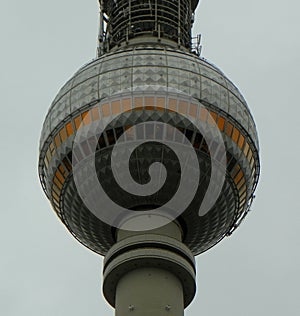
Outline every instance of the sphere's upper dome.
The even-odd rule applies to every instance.
[[[89,211],[78,194],[72,174],[72,149],[74,138],[81,124],[87,126],[101,117],[114,117],[103,137],[99,136],[95,163],[100,165],[107,160],[118,137],[129,126],[148,120],[165,121],[165,117],[189,139],[198,155],[199,165],[204,170],[211,170],[207,147],[200,134],[181,112],[170,108],[160,112],[156,107],[163,98],[165,90],[177,92],[178,100],[181,93],[201,103],[206,108],[218,127],[225,143],[227,164],[226,178],[221,192],[215,204],[205,216],[199,217],[195,209],[203,197],[204,189],[197,191],[199,197],[194,200],[179,219],[185,231],[184,241],[195,254],[205,251],[233,230],[248,210],[258,179],[259,172],[258,141],[255,124],[245,101],[240,92],[222,72],[210,63],[192,54],[160,47],[147,47],[143,46],[104,55],[81,68],[62,88],[53,102],[46,117],[41,134],[39,172],[43,187],[56,212],[75,237],[86,246],[104,255],[115,241],[112,227],[100,220]],[[155,146],[151,142],[140,149],[136,162],[137,166],[151,164],[151,152]],[[163,161],[171,175],[175,177],[173,153],[168,154],[166,149],[161,147],[154,149],[164,157]],[[105,178],[106,186],[118,195],[124,196],[116,190],[108,165],[103,165],[99,175]],[[183,102],[187,112],[202,124],[208,124],[208,120],[198,111],[193,112],[191,106]],[[155,202],[163,201],[168,188],[156,196]],[[137,198],[131,198],[129,207],[137,207],[141,201]],[[126,95],[127,104],[124,112],[125,105],[115,96]],[[140,106],[134,110],[135,94],[139,94]],[[142,173],[138,167],[132,173],[133,178],[139,178]],[[143,90],[146,85],[150,90],[151,97],[143,95]],[[209,172],[203,181],[208,183],[210,179]],[[150,198],[147,204],[156,204]],[[94,112],[88,112],[92,107]],[[166,96],[165,102],[170,99]]]

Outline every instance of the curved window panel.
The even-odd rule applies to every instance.
[[[91,124],[92,120],[91,121],[91,116],[90,111],[84,111],[86,112],[82,113],[82,120],[85,126],[86,125],[87,125]]]
[[[54,139],[55,144],[57,148],[60,146],[61,142],[59,134],[57,134]]]
[[[129,99],[123,99],[122,102],[122,110],[125,112],[130,110],[131,108],[131,99],[127,98]]]
[[[198,107],[196,104],[191,103],[190,106],[189,111],[189,115],[195,118],[197,117],[197,113]]]
[[[119,100],[115,101],[114,100],[111,104],[112,114],[115,115],[120,113],[121,111],[121,104]]]
[[[207,120],[208,112],[205,108],[200,108],[200,120],[204,122]]]
[[[226,133],[230,138],[233,130],[233,125],[231,123],[227,122],[226,127]]]
[[[73,135],[74,131],[73,132],[73,127],[71,122],[68,122],[66,125],[66,129],[67,135],[68,137],[72,135]]]
[[[242,149],[244,144],[245,139],[243,135],[241,133],[239,138],[238,145],[241,150]]]
[[[94,107],[91,111],[92,119],[94,121],[96,121],[100,119],[99,109],[98,107]]]
[[[103,104],[101,108],[102,113],[103,117],[107,117],[110,116],[110,105],[106,103],[107,104]]]
[[[62,142],[65,142],[68,136],[67,137],[67,133],[65,127],[62,127],[60,131],[59,132],[60,137]]]
[[[232,138],[235,143],[237,143],[239,137],[239,133],[238,129],[234,127],[233,131]]]
[[[225,121],[225,119],[221,116],[219,116],[218,121],[218,127],[220,131],[224,131]]]
[[[75,117],[74,121],[76,130],[78,130],[80,128],[81,124],[81,115],[77,115],[79,116]]]

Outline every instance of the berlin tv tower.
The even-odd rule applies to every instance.
[[[103,293],[109,304],[115,308],[116,316],[146,316],[163,315],[182,316],[185,308],[193,301],[196,290],[194,257],[209,249],[236,229],[249,211],[259,177],[259,146],[255,123],[245,100],[237,88],[222,71],[201,56],[200,35],[192,39],[191,30],[198,0],[100,0],[99,44],[97,58],[82,67],[61,89],[51,105],[43,125],[40,142],[39,173],[41,184],[55,212],[73,236],[86,247],[105,257],[103,269]]]

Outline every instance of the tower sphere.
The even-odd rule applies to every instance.
[[[161,139],[157,131],[163,122],[178,130],[190,143],[197,157],[200,171],[200,176],[195,196],[181,213],[175,216],[183,231],[183,241],[195,255],[207,250],[236,228],[249,210],[257,183],[259,174],[258,139],[254,121],[245,100],[235,85],[216,66],[190,52],[158,43],[137,43],[120,48],[116,45],[112,51],[105,54],[81,68],[61,89],[52,104],[44,122],[40,142],[39,175],[44,190],[56,213],[72,234],[83,244],[97,253],[105,255],[115,242],[115,226],[101,218],[101,208],[98,216],[87,206],[74,178],[74,167],[79,161],[93,157],[97,176],[108,196],[124,207],[138,213],[154,207],[159,208],[168,202],[177,189],[178,175],[183,169],[193,173],[192,167],[188,165],[184,167],[178,163],[175,153],[167,146],[159,144]],[[138,147],[132,154],[130,173],[133,179],[141,185],[149,182],[149,167],[156,162],[162,163],[166,170],[165,184],[155,193],[142,197],[126,192],[119,187],[110,165],[113,149],[121,135],[126,134],[127,142],[139,140],[139,130],[129,130],[136,125],[149,122],[152,132],[147,133],[147,126],[142,128],[141,133],[151,135],[150,140]],[[224,143],[226,167],[223,182],[216,200],[206,212],[199,216],[199,208],[209,187],[209,183],[215,181],[212,176],[212,162],[214,158],[210,156],[214,147],[214,140],[209,141],[196,126],[204,126],[209,132],[212,125],[216,127]],[[92,126],[102,120],[108,123],[100,134],[92,134]],[[79,131],[83,131],[88,142],[75,140]],[[82,183],[89,183],[88,171],[81,171]],[[126,168],[121,159],[118,177],[121,179]],[[210,132],[211,140],[215,132]],[[123,155],[127,151],[125,145]]]

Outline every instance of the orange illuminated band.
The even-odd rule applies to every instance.
[[[112,115],[116,115],[133,110],[165,110],[164,106],[167,104],[166,110],[183,114],[196,118],[198,117],[202,122],[206,122],[217,125],[219,130],[232,139],[243,152],[249,163],[253,174],[255,173],[255,161],[253,153],[245,138],[237,127],[233,126],[225,117],[213,111],[201,107],[200,110],[196,104],[190,103],[172,98],[168,98],[166,103],[166,97],[152,97],[146,96],[144,97],[126,98],[122,100],[115,100],[110,103],[105,103],[98,107],[94,107],[78,115],[66,123],[57,133],[54,137],[47,150],[44,159],[45,166],[48,168],[50,160],[55,154],[55,148],[59,148],[74,132],[80,128],[82,123],[87,126],[94,121],[98,121],[102,117],[108,117]],[[60,165],[54,176],[53,181],[54,185],[60,191],[62,188],[66,177],[72,169],[70,162],[65,158],[64,165]],[[246,181],[242,169],[235,175],[231,173],[234,182],[239,192],[241,204],[245,203],[246,191]],[[59,196],[57,189],[52,191],[52,195],[54,203],[59,205]],[[63,168],[65,171],[61,172]]]

